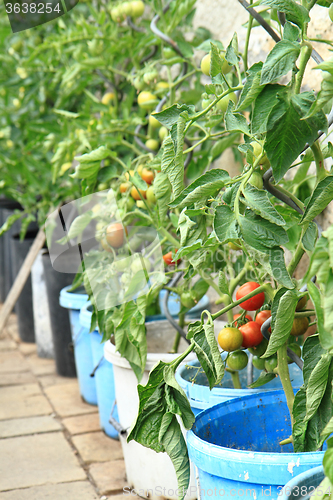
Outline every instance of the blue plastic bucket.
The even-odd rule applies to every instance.
[[[279,499],[282,500],[309,500],[312,495],[314,494],[314,490],[320,485],[325,476],[322,465],[309,470],[297,476],[288,482],[283,489],[283,493]],[[322,491],[329,493],[329,490],[322,486]]]
[[[93,366],[90,373],[94,371],[94,377],[92,377],[96,385],[97,401],[99,413],[100,427],[108,436],[114,439],[118,439],[118,431],[108,422],[111,415],[119,422],[115,397],[115,393],[113,367],[111,363],[107,362],[104,356],[104,344],[101,344],[102,336],[96,329],[89,334],[92,314],[92,307],[89,302],[81,309],[80,316],[80,324],[86,331],[89,336],[90,343],[92,352]]]
[[[257,389],[247,389],[247,370],[245,369],[239,372],[241,385],[243,389],[234,389],[230,374],[226,372],[220,385],[210,390],[207,378],[201,370],[198,374],[199,361],[195,360],[184,365],[179,368],[176,373],[176,379],[188,397],[194,416],[206,409],[223,402],[252,394],[262,392],[268,392],[273,390],[282,389],[280,378],[278,376],[264,386]],[[290,375],[293,387],[298,388],[303,385],[303,372],[294,364],[290,364],[289,369]],[[253,373],[255,381],[260,375],[261,371],[254,368]]]
[[[186,316],[188,319],[199,318],[203,310],[207,309],[210,310],[210,305],[208,296],[204,295],[200,300],[195,306],[186,313]],[[168,308],[170,313],[173,317],[177,317],[180,310],[180,300],[178,295],[171,292],[169,296],[168,303]],[[158,300],[161,313],[162,314],[149,316],[146,318],[146,322],[157,321],[166,319],[164,305],[164,299],[166,291],[161,289]]]
[[[59,300],[60,305],[69,310],[69,314],[72,338],[74,350],[74,358],[81,396],[88,404],[97,405],[97,398],[95,381],[90,375],[93,369],[93,362],[91,346],[89,334],[80,324],[79,318],[80,310],[87,302],[88,298],[83,289],[79,289],[72,292],[67,291],[72,287],[68,286],[61,290]]]
[[[196,418],[194,426],[187,434],[187,445],[190,459],[198,469],[201,497],[216,496],[240,498],[241,497],[278,499],[284,486],[292,478],[322,463],[324,452],[293,453],[292,445],[279,446],[279,442],[289,437],[291,433],[290,417],[283,390],[250,395],[223,402],[200,413]]]

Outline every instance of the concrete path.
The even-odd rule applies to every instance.
[[[100,430],[97,407],[91,406],[83,402],[80,396],[77,379],[60,377],[56,374],[54,360],[38,358],[35,344],[25,344],[20,341],[17,330],[16,317],[12,315],[4,333],[0,338],[0,500],[124,500],[123,489],[126,485],[124,462],[120,443],[108,437]]]

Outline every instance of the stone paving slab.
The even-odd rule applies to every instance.
[[[72,435],[80,434],[89,432],[100,431],[99,414],[97,410],[96,413],[93,413],[74,417],[70,417],[63,420],[62,419],[62,423],[66,428]]]
[[[38,380],[39,382],[42,386],[44,388],[56,385],[57,384],[64,384],[66,383],[73,384],[73,378],[60,376],[55,373],[56,374],[38,376]]]
[[[101,495],[105,495],[117,493],[122,492],[124,487],[128,486],[126,480],[126,475],[124,461],[122,460],[117,460],[115,461],[111,461],[100,463],[95,463],[90,466],[89,471],[91,475],[97,486],[98,490]],[[123,499],[121,500],[126,500],[126,497],[122,495],[118,495]],[[132,498],[132,496],[128,496],[127,498]],[[110,498],[114,500],[114,496]]]
[[[9,339],[2,339],[4,340],[0,340],[0,351],[4,351],[15,350],[17,347],[17,345],[13,340]]]
[[[58,483],[82,480],[86,480],[86,474],[80,466],[70,446],[61,432],[55,432],[53,433],[11,438],[0,440],[0,491],[30,487],[50,483],[54,484]]]
[[[29,355],[37,353],[37,347],[35,343],[27,343],[21,342],[18,346],[19,351],[24,355],[29,356]]]
[[[36,377],[29,371],[30,372],[25,372],[9,373],[1,374],[0,379],[0,387],[3,386],[9,386],[14,385],[27,384],[36,383],[37,381]]]
[[[51,416],[40,416],[36,417],[25,418],[6,420],[0,421],[0,438],[4,438],[27,435],[32,434],[63,430],[61,424]]]
[[[0,493],[0,500],[58,500],[62,499],[67,500],[99,500],[100,497],[96,493],[91,485],[88,481],[77,481],[75,482],[57,484],[49,484],[41,486],[37,486],[25,489],[17,489],[10,491]],[[122,500],[126,500],[123,497]]]
[[[37,354],[33,354],[27,358],[27,363],[29,367],[30,370],[37,376],[42,375],[55,374],[56,372],[55,361],[51,359],[41,358],[39,358]]]
[[[71,383],[59,384],[45,388],[45,393],[50,400],[59,416],[64,417],[96,412],[96,407],[88,404],[83,401],[80,395],[77,379],[72,379]]]
[[[99,432],[88,433],[75,436],[72,439],[74,445],[77,449],[81,457],[86,464],[90,464],[93,462],[103,462],[121,459],[123,458],[122,448],[120,442],[112,439],[107,436],[101,431]]]
[[[16,350],[14,351],[4,351],[0,352],[0,374],[5,373],[21,372],[28,371],[30,368],[26,360],[22,354]]]
[[[26,384],[26,385],[3,387],[0,388],[0,420],[5,420],[9,419],[42,415],[48,415],[52,413],[52,409],[48,401],[42,393],[38,384]]]

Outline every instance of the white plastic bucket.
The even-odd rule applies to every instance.
[[[149,500],[158,500],[165,498],[177,500],[177,483],[175,471],[171,461],[166,453],[157,453],[133,441],[126,443],[126,436],[120,436],[124,457],[128,484],[141,496],[147,497],[149,493]],[[139,403],[137,391],[137,379],[129,363],[116,352],[115,346],[108,340],[104,347],[104,357],[113,364],[116,398],[120,425],[124,429],[128,429],[137,417]],[[158,361],[170,362],[180,354],[168,354],[172,347],[175,332],[167,321],[146,322],[148,349],[146,368],[140,384],[145,385],[148,380],[149,372]],[[195,477],[192,466],[190,485],[186,498],[192,500],[197,498]],[[182,339],[179,348],[179,352],[183,352],[188,344]],[[195,355],[192,353],[187,357],[185,362],[195,359]]]

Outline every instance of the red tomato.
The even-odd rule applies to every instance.
[[[242,314],[236,313],[238,314],[234,314],[233,318],[234,320],[238,319],[241,315]],[[253,321],[253,320],[251,316],[247,314],[246,316],[245,314],[245,318],[249,321]],[[238,325],[237,321],[235,324],[235,328],[236,327],[238,328],[240,326],[242,325]]]
[[[256,346],[260,344],[263,339],[263,336],[259,324],[254,321],[251,321],[242,326],[238,328],[241,332],[243,336],[243,340],[242,347],[245,348],[251,348]]]
[[[271,317],[271,311],[269,310],[263,310],[258,313],[255,319],[255,323],[256,322],[261,326],[267,319]]]
[[[259,309],[264,304],[265,298],[265,293],[261,292],[253,297],[244,301],[244,302],[240,304],[241,308],[248,311],[253,311]],[[260,286],[257,282],[247,282],[238,289],[236,293],[236,300],[242,299],[242,298],[250,293]]]
[[[175,265],[175,262],[173,260],[172,253],[171,251],[164,255],[163,254],[163,259],[166,265]],[[181,259],[178,259],[177,262],[178,265],[181,261]],[[177,250],[177,248],[175,251],[176,254]]]

